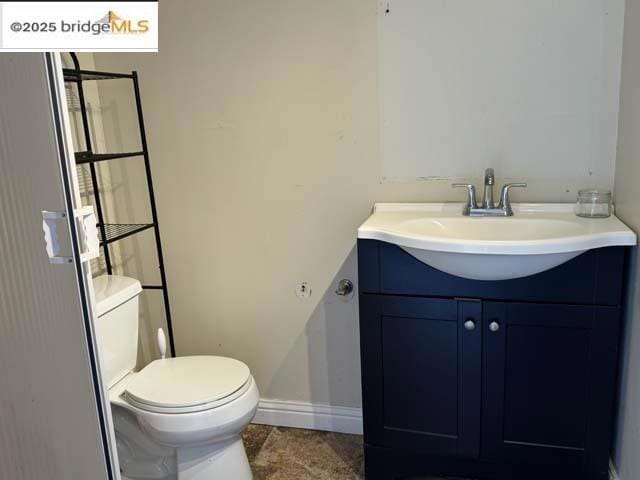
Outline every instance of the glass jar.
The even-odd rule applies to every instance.
[[[575,213],[577,216],[589,218],[606,218],[610,216],[612,212],[612,198],[611,191],[607,190],[588,189],[578,191],[578,197],[575,209]]]

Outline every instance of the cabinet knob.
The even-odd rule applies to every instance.
[[[471,331],[475,329],[475,321],[472,319],[467,319],[464,324],[464,328],[469,331]]]
[[[500,328],[500,326],[498,322],[497,321],[493,321],[489,323],[489,328],[491,332],[497,332]]]

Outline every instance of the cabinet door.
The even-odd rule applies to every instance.
[[[373,445],[419,448],[423,451],[435,454],[456,455],[474,458],[479,456],[480,424],[481,333],[481,305],[479,301],[367,295],[361,295],[361,341],[364,407],[365,441]]]
[[[617,308],[603,307],[485,302],[483,306],[483,347],[482,456],[488,459],[501,460],[516,464],[527,463],[544,464],[586,472],[585,478],[597,478],[607,470],[609,444],[611,435],[613,397],[615,381],[619,312]]]

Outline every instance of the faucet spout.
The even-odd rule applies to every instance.
[[[466,216],[491,216],[495,217],[502,216],[513,216],[513,211],[511,204],[509,194],[510,189],[514,187],[527,187],[526,183],[515,183],[505,184],[502,188],[499,205],[495,204],[493,196],[493,186],[495,182],[494,170],[488,167],[485,172],[484,181],[484,198],[481,206],[477,206],[475,187],[473,184],[453,184],[452,187],[462,187],[467,189],[467,201],[462,210],[462,214]]]
[[[495,182],[495,177],[493,168],[488,168],[485,170],[484,185],[484,196],[482,204],[483,208],[488,209],[495,208],[495,205],[493,195],[493,186]]]

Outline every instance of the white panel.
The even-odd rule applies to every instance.
[[[5,53],[0,55],[0,233],[0,478],[13,480],[106,479],[106,468],[85,333],[84,320],[74,265],[50,265],[44,248],[41,210],[65,210],[57,146],[43,54],[13,54]]]
[[[495,167],[499,175],[526,179],[551,177],[597,179],[610,187],[614,169],[624,0],[393,0],[381,3],[379,14],[381,114],[381,130],[385,177],[465,177],[479,175],[486,166]]]

